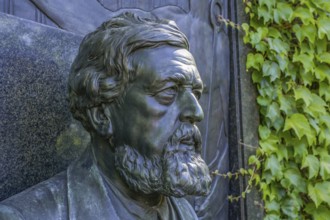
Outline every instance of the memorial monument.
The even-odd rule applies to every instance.
[[[68,83],[70,106],[73,116],[80,121],[91,136],[91,143],[82,156],[70,165],[68,169],[52,178],[1,202],[0,209],[0,219],[197,219],[194,209],[183,197],[187,195],[205,196],[210,192],[211,179],[207,165],[201,157],[202,145],[201,136],[196,124],[203,119],[204,113],[198,101],[203,91],[203,85],[193,57],[189,51],[188,40],[172,21],[157,19],[144,19],[128,12],[106,21],[95,31],[89,34],[83,39],[77,56],[72,65]]]
[[[68,75],[83,36],[99,27],[103,22],[128,10],[144,18],[164,18],[174,21],[190,42],[189,50],[195,59],[203,84],[203,92],[199,101],[204,113],[204,120],[196,123],[203,137],[201,153],[211,172],[217,170],[221,173],[234,172],[240,168],[241,154],[239,149],[244,148],[237,142],[252,143],[240,136],[239,112],[250,115],[246,110],[250,105],[251,101],[240,111],[240,99],[238,95],[241,88],[237,85],[246,74],[240,76],[236,58],[242,50],[236,53],[236,35],[218,20],[219,15],[225,18],[235,19],[236,13],[236,1],[220,0],[161,0],[130,1],[122,0],[94,0],[86,1],[74,0],[70,1],[62,0],[43,1],[39,0],[0,0],[0,131],[0,202],[65,170],[72,161],[79,157],[90,142],[90,136],[77,120],[72,118],[66,97]],[[242,203],[228,203],[227,195],[237,195],[246,188],[240,185],[243,179],[236,180],[214,175],[209,195],[205,196],[189,196],[185,197],[192,206],[200,220],[222,220],[233,219],[245,212],[236,211],[246,206]],[[250,123],[244,134],[252,133]],[[252,92],[248,90],[243,93],[248,95]],[[237,11],[244,12],[244,8]],[[252,200],[247,204],[253,204]]]

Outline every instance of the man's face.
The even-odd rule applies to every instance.
[[[194,123],[203,119],[203,110],[197,101],[202,91],[202,83],[192,55],[186,50],[173,47],[160,47],[138,51],[134,54],[133,61],[137,76],[135,81],[130,84],[120,106],[112,109],[111,113],[113,125],[113,142],[116,148],[115,157],[116,168],[131,189],[148,194],[156,192],[166,195],[179,197],[187,195],[207,195],[211,182],[208,167],[200,156],[201,144],[200,132]]]
[[[122,145],[134,146],[140,153],[149,157],[155,155],[161,155],[163,152],[163,147],[176,129],[183,123],[187,123],[193,126],[197,122],[203,119],[203,110],[199,104],[198,99],[202,92],[202,83],[192,55],[187,50],[169,46],[160,47],[140,50],[133,54],[133,64],[135,67],[137,76],[134,82],[129,85],[120,106],[112,110],[113,135],[113,143],[117,146],[124,146]],[[198,147],[191,138],[180,142],[181,147],[192,148]]]

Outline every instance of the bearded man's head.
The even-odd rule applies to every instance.
[[[203,85],[193,57],[189,51],[189,46],[186,36],[181,32],[173,21],[141,18],[129,13],[125,13],[104,23],[95,31],[86,36],[80,46],[78,55],[73,63],[69,78],[69,94],[71,111],[76,119],[80,120],[84,126],[91,134],[92,138],[96,136],[108,140],[110,149],[115,156],[115,167],[131,189],[147,194],[154,193],[180,197],[187,195],[205,195],[209,191],[211,180],[207,166],[201,157],[201,138],[196,123],[202,120],[204,116],[203,110],[198,101],[202,93]]]

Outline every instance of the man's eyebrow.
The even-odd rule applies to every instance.
[[[152,91],[158,90],[165,86],[167,83],[171,83],[172,82],[178,85],[181,85],[192,84],[193,88],[196,89],[203,89],[203,85],[200,79],[194,79],[193,77],[187,76],[181,73],[177,73],[170,75],[163,79],[157,80],[156,80],[150,85],[148,87],[149,90]]]
[[[202,80],[196,80],[193,85],[193,86],[195,89],[199,89],[203,90],[204,88]]]
[[[155,80],[150,86],[149,84],[149,89],[152,90],[156,90],[161,88],[167,84],[167,83],[172,82],[176,83],[177,84],[183,84],[187,81],[186,77],[182,74],[178,73],[175,73],[175,74],[167,76],[167,77],[163,79]]]

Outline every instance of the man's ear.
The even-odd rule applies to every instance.
[[[100,105],[102,106],[93,107],[89,109],[85,110],[87,111],[87,116],[89,120],[91,127],[100,135],[106,138],[110,138],[112,136],[113,132],[112,125],[110,117],[110,112],[109,108],[105,105]]]

